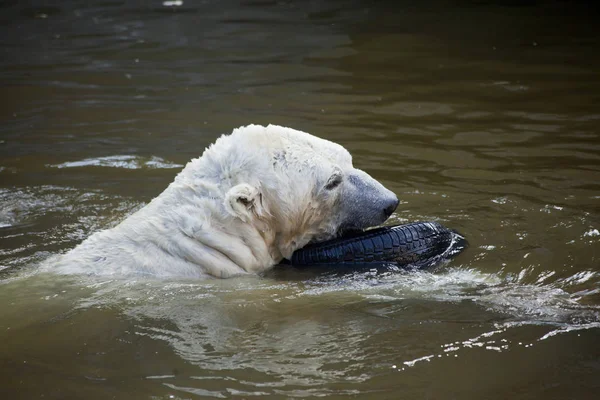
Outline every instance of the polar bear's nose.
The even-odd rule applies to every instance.
[[[384,208],[384,212],[385,218],[386,219],[393,213],[398,206],[399,205],[399,201],[398,198],[394,197],[394,198],[389,201],[388,200],[388,205]]]

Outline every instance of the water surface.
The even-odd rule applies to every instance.
[[[1,5],[0,196],[0,387],[7,398],[237,398],[260,397],[544,399],[594,398],[600,388],[600,96],[600,52],[595,11],[584,3],[483,1],[369,2],[185,1],[179,6],[157,1],[88,1],[5,2]],[[205,281],[98,280],[37,274],[37,264],[51,255],[69,250],[94,231],[110,227],[158,195],[173,179],[182,166],[222,134],[247,123],[274,123],[301,129],[342,144],[352,152],[356,166],[367,171],[396,193],[402,202],[389,223],[434,219],[465,234],[471,246],[452,262],[427,272],[323,274],[278,268],[264,276]]]

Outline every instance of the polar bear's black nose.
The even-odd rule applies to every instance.
[[[394,197],[394,199],[388,202],[390,203],[385,207],[384,211],[385,219],[387,219],[395,210],[398,206],[399,205],[399,201],[398,199]]]

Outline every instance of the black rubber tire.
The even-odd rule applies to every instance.
[[[339,238],[306,246],[294,252],[290,261],[292,265],[299,266],[340,264],[360,265],[386,262],[401,266],[411,265],[421,267],[430,265],[446,255],[451,255],[453,246],[459,239],[465,240],[458,234],[436,222],[417,222],[397,226],[376,228],[347,237]],[[464,248],[464,244],[456,250],[457,253]]]

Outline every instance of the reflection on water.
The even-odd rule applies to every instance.
[[[597,98],[600,89],[597,24],[585,4],[513,2],[429,1],[423,3],[343,1],[314,2],[146,1],[4,2],[2,6],[0,33],[2,94],[0,102],[0,361],[5,372],[0,384],[11,397],[90,398],[290,397],[333,396],[432,398],[594,398],[597,388],[600,322],[600,212],[600,163]],[[73,247],[93,231],[112,226],[162,191],[182,166],[222,134],[246,123],[275,123],[301,129],[341,143],[353,153],[355,165],[371,173],[399,196],[401,204],[389,223],[436,219],[464,234],[472,246],[448,264],[426,273],[361,272],[329,274],[280,267],[262,277],[214,281],[88,281],[35,273],[38,261]]]

